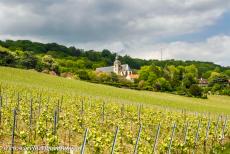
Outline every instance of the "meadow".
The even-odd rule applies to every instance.
[[[210,96],[206,99],[191,98],[164,93],[131,90],[90,83],[77,80],[68,79],[39,73],[32,70],[24,70],[4,67],[0,67],[0,83],[1,87],[0,100],[0,143],[1,147],[12,146],[17,146],[30,147],[34,145],[40,145],[53,147],[62,146],[78,147],[77,153],[184,153],[212,153],[217,149],[224,148],[224,144],[229,143],[230,131],[230,126],[228,120],[228,116],[230,112],[230,98],[226,96]],[[54,150],[49,153],[71,153],[71,150],[61,151]],[[0,153],[10,153],[1,149]],[[21,153],[18,151],[10,149],[14,153]],[[27,150],[28,153],[34,153],[34,151]]]

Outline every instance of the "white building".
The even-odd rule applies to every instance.
[[[113,66],[105,67],[96,68],[96,71],[99,72],[111,73],[112,72],[116,73],[118,75],[123,76],[127,79],[129,80],[133,80],[131,76],[132,76],[132,71],[129,66],[128,64],[123,64],[123,66],[119,60],[118,61],[118,56],[116,56],[116,58],[114,62],[114,65]]]

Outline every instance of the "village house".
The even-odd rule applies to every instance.
[[[201,87],[207,87],[208,85],[208,80],[203,78],[200,78],[198,81],[198,85]]]
[[[128,64],[121,64],[121,63],[118,58],[118,56],[116,56],[116,58],[114,62],[114,65],[112,66],[104,67],[96,68],[96,72],[100,72],[109,73],[114,72],[116,74],[124,77],[128,80],[133,82],[135,78],[136,80],[139,76],[137,74],[133,74],[132,70],[131,69]]]

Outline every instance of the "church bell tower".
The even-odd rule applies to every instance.
[[[121,63],[118,59],[118,55],[116,55],[116,58],[114,62],[114,73],[118,74],[116,75],[121,75]]]

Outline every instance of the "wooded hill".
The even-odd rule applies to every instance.
[[[17,52],[24,52],[28,57],[39,56],[50,55],[54,58],[59,62],[61,72],[67,70],[75,72],[78,69],[94,69],[97,67],[109,66],[112,65],[115,58],[115,53],[105,49],[101,51],[89,50],[80,49],[73,46],[68,47],[55,43],[51,43],[43,44],[45,43],[34,42],[27,40],[20,40],[16,41],[10,40],[0,41],[0,46],[9,49],[9,51],[16,53]],[[192,61],[174,60],[175,59],[161,61],[153,59],[147,60],[137,58],[133,58],[127,55],[124,56],[120,56],[119,59],[122,63],[130,64],[128,65],[133,69],[140,69],[142,66],[155,64],[154,65],[162,67],[169,65],[180,66],[178,65],[184,66],[195,65],[199,72],[199,77],[203,76],[205,72],[210,71],[215,69],[219,69],[220,71],[224,71],[230,68],[229,67],[225,67],[215,64],[212,62],[195,61],[191,60]],[[27,66],[29,65],[23,66],[22,63],[22,67],[30,68],[35,66]],[[11,65],[13,64],[7,63],[0,65]]]
[[[69,77],[77,79],[87,80],[93,82],[107,84],[119,87],[125,87],[134,89],[156,91],[165,91],[187,96],[206,97],[203,92],[207,93],[207,92],[211,91],[218,94],[230,95],[229,81],[230,77],[230,68],[218,65],[211,62],[191,61],[174,60],[174,59],[161,61],[153,59],[151,60],[146,60],[137,58],[133,58],[127,55],[118,57],[122,64],[128,64],[134,72],[139,74],[139,78],[133,82],[128,81],[114,73],[109,74],[103,73],[95,73],[95,69],[99,67],[109,66],[113,65],[117,53],[105,49],[101,51],[87,50],[77,48],[73,46],[68,47],[54,43],[47,43],[47,44],[25,40],[11,41],[13,40],[7,40],[5,41],[0,41],[0,65],[26,69],[34,69],[41,72],[50,73],[56,75],[60,75],[64,77]],[[209,83],[209,87],[202,88],[198,87],[198,80],[201,78],[208,79]]]

